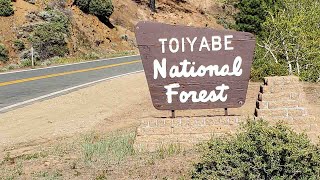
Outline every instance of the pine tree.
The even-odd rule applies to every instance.
[[[236,26],[237,30],[249,32],[256,34],[259,34],[262,30],[262,25],[266,20],[267,15],[271,12],[275,12],[281,5],[282,4],[280,0],[240,0],[236,5],[236,6],[239,10],[239,12],[236,16]]]

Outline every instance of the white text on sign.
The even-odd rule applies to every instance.
[[[162,57],[161,64],[158,59],[155,59],[153,63],[153,79],[164,78],[189,78],[209,76],[209,77],[220,76],[222,77],[227,76],[242,76],[242,60],[241,56],[235,56],[232,67],[227,64],[221,66],[214,64],[207,66],[201,65],[195,68],[196,63],[185,59],[178,64],[171,67],[167,67],[167,59]],[[199,37],[190,38],[188,37],[179,39],[175,38],[168,39],[166,38],[160,38],[159,42],[161,45],[161,50],[162,54],[168,53],[187,52],[194,52],[196,51],[201,52],[205,50],[208,51],[231,51],[235,49],[231,46],[233,35],[225,35],[224,37],[216,36],[212,36],[209,42],[206,37],[198,38]],[[227,91],[230,87],[228,85],[224,84],[217,86],[210,92],[203,90],[199,92],[193,91],[188,92],[184,91],[179,92],[180,85],[179,83],[175,83],[164,86],[166,90],[167,101],[170,105],[173,101],[173,96],[178,96],[180,103],[185,103],[190,100],[194,103],[218,102],[216,101],[226,102],[228,98]],[[194,45],[200,44],[199,49]]]

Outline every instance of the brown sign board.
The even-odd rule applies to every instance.
[[[139,22],[136,27],[136,38],[154,107],[159,110],[175,110],[198,109],[227,108],[236,108],[240,107],[245,103],[250,75],[250,71],[253,59],[255,44],[255,36],[249,33],[224,30],[216,30],[208,28],[199,28],[164,24],[153,22]]]

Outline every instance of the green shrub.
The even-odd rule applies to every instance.
[[[9,70],[13,70],[19,68],[19,65],[15,64],[10,64],[5,67]]]
[[[17,50],[21,51],[25,49],[25,45],[23,41],[18,39],[14,41],[14,45]]]
[[[67,44],[65,38],[65,33],[64,35],[65,30],[63,26],[61,24],[57,23],[46,23],[36,27],[32,36],[31,39],[32,44],[36,51],[38,52],[41,59],[45,59],[56,56],[64,56],[68,51]]]
[[[20,62],[23,62],[25,60],[31,60],[32,58],[32,54],[31,49],[27,49],[23,51],[22,51],[19,56],[20,58]],[[40,59],[39,55],[37,51],[33,51],[33,58],[35,62],[40,60]]]
[[[114,8],[111,0],[91,0],[89,6],[89,12],[94,15],[98,17],[110,17],[112,15]]]
[[[57,10],[50,10],[46,11],[43,11],[39,13],[39,16],[44,20],[51,23],[56,23],[60,24],[63,28],[63,33],[67,33],[69,31],[68,26],[69,28],[70,21],[68,17],[63,13]]]
[[[261,120],[258,121],[248,121],[243,127],[243,131],[228,139],[224,138],[214,139],[203,145],[203,154],[199,163],[195,164],[195,168],[192,174],[192,179],[280,179],[320,179],[320,152],[318,146],[312,145],[306,135],[302,134],[297,134],[284,125],[278,124],[275,126],[270,126],[265,122]]]
[[[94,52],[90,52],[90,53],[85,54],[83,58],[83,59],[88,60],[92,60],[102,58],[99,56],[100,55]]]
[[[113,12],[114,8],[111,0],[75,0],[74,4],[80,8],[83,12],[92,14],[98,17],[102,17],[109,18]]]
[[[14,14],[14,11],[12,5],[11,0],[0,0],[0,16],[10,16]]]
[[[67,36],[68,38],[70,32],[69,27],[69,19],[62,13],[58,11],[53,10],[49,11],[45,11],[40,14],[40,18],[41,17],[48,22],[36,26],[30,38],[31,43],[35,50],[39,55],[41,59],[47,59],[56,56],[63,56],[68,53],[67,40]]]
[[[75,5],[79,7],[79,10],[80,8],[83,12],[88,13],[89,13],[89,4],[91,0],[75,0],[74,3]]]
[[[8,51],[3,44],[0,44],[0,61],[4,63],[8,61],[9,60]]]
[[[234,27],[234,23],[227,19],[228,18],[222,17],[217,17],[217,23],[221,25],[226,29],[233,29]]]
[[[20,59],[20,64],[21,62],[20,67],[31,67],[32,65],[32,60],[30,59],[22,59],[21,61]]]

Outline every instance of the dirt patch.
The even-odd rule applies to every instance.
[[[31,152],[15,156],[9,153],[0,163],[0,177],[4,178],[19,179],[109,179],[189,179],[191,170],[198,157],[197,151],[185,151],[182,149],[162,149],[154,153],[129,153],[133,146],[125,139],[121,139],[121,147],[113,140],[103,140],[99,139],[99,135],[95,134],[94,136],[84,136],[81,138],[75,138],[61,141],[49,146],[35,149]],[[108,153],[100,150],[107,147],[112,156],[105,155]],[[121,132],[122,136],[126,132]],[[113,146],[108,146],[108,144]],[[118,146],[118,148],[113,148]]]
[[[0,159],[7,159],[2,166],[9,170],[5,174],[12,174],[16,177],[32,178],[47,177],[80,178],[87,179],[106,176],[116,179],[155,179],[187,177],[193,164],[197,159],[197,152],[173,148],[160,150],[153,153],[131,155],[119,162],[108,163],[102,162],[85,162],[85,152],[83,140],[93,131],[98,136],[105,136],[115,131],[131,129],[133,133],[143,118],[170,117],[170,112],[155,110],[152,105],[144,73],[137,74],[98,84],[94,86],[65,95],[26,106],[0,115],[0,140],[1,146]],[[230,114],[253,114],[257,89],[259,88],[259,83],[252,83],[249,88],[249,92],[247,103],[242,109],[230,109]],[[177,116],[201,116],[213,114],[223,114],[224,110],[197,110],[195,111],[178,111]],[[94,138],[93,142],[102,143]],[[77,168],[72,168],[75,163]]]
[[[145,77],[143,73],[137,74],[98,84],[97,85],[55,98],[40,102],[11,111],[0,115],[0,148],[9,147],[15,144],[20,144],[24,147],[28,142],[33,141],[45,142],[59,137],[70,136],[76,133],[94,130],[101,132],[106,132],[127,127],[138,126],[141,119],[145,118],[160,117],[169,117],[171,112],[163,111],[157,111],[152,105]],[[241,115],[248,116],[253,115],[256,98],[256,92],[258,91],[260,83],[250,83],[246,104],[242,108],[229,110],[230,115]],[[176,116],[195,116],[218,115],[224,115],[224,109],[217,109],[211,110],[178,111]]]
[[[120,136],[130,132],[134,134],[142,118],[169,117],[171,112],[155,110],[152,105],[144,74],[140,73],[105,82],[58,97],[40,102],[11,111],[0,115],[0,143],[1,147],[0,158],[0,169],[5,170],[6,177],[27,178],[69,178],[88,179],[96,178],[129,179],[161,179],[166,178],[173,179],[184,178],[188,179],[193,162],[197,162],[198,154],[195,150],[186,150],[179,147],[172,147],[168,149],[160,149],[153,153],[144,153],[132,154],[133,142],[132,136],[128,139],[105,139],[116,131],[120,131]],[[230,109],[230,114],[249,116],[253,115],[258,90],[261,83],[250,83],[246,104],[240,109]],[[314,110],[310,111],[319,117],[320,97],[319,98],[320,85],[305,83],[304,87],[310,107]],[[176,115],[195,117],[210,115],[223,115],[224,110],[211,110],[178,111]],[[102,149],[110,146],[110,141],[114,148],[120,145],[124,152],[112,148],[110,152],[119,152],[111,156],[116,159],[111,160]]]
[[[152,109],[148,107],[150,101],[147,91],[144,77],[142,73],[130,76],[111,81],[105,82],[100,84],[52,99],[36,103],[32,105],[20,108],[0,115],[0,132],[1,130],[0,141],[1,147],[19,143],[23,143],[35,140],[42,141],[47,141],[58,137],[71,135],[78,132],[84,132],[93,129],[110,130],[132,125],[138,123],[138,118],[147,113],[146,109]],[[129,93],[133,96],[128,96]]]

